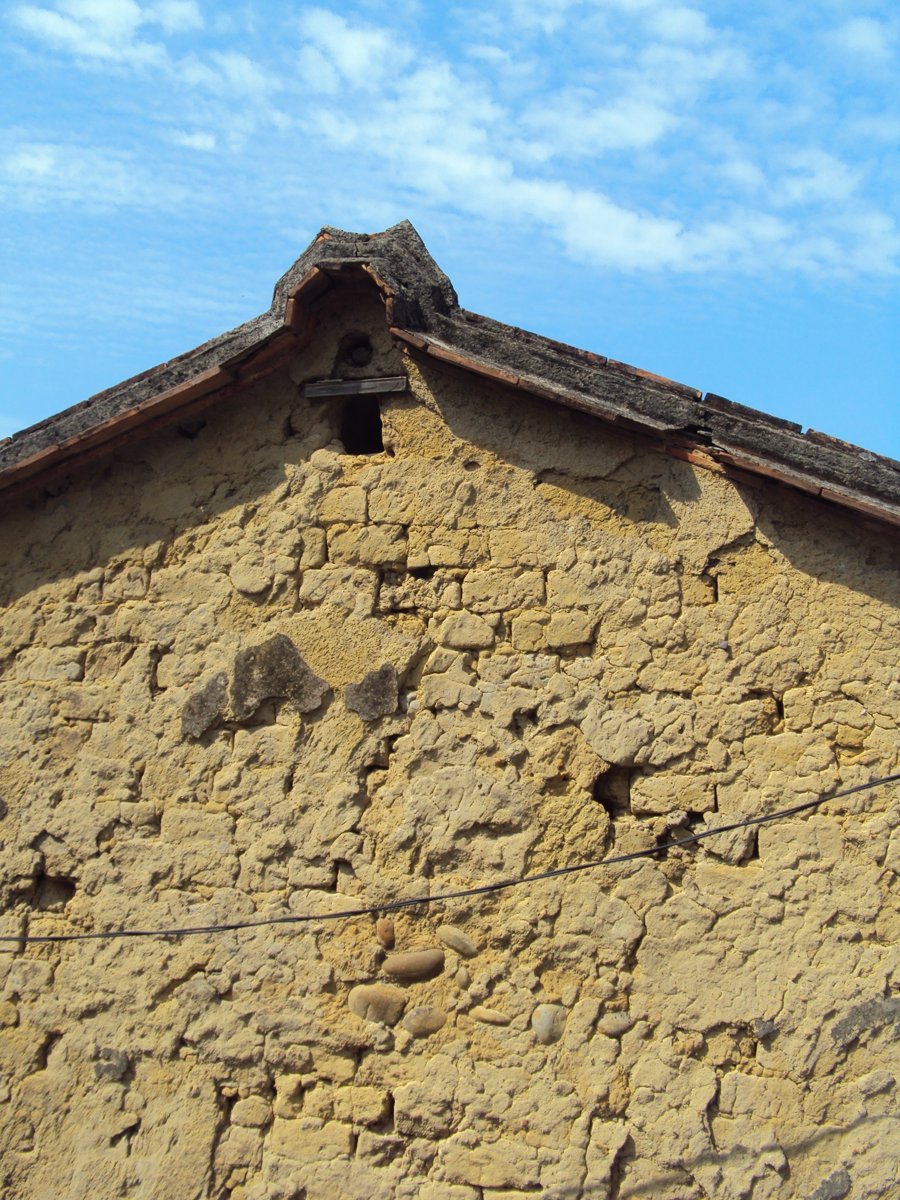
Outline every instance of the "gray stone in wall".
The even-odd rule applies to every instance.
[[[266,699],[291,699],[301,713],[309,712],[319,707],[330,693],[330,687],[310,669],[291,640],[285,634],[277,634],[260,644],[240,652],[235,656],[231,700],[232,714],[237,721],[244,720],[251,716]]]
[[[393,713],[397,710],[399,693],[397,672],[392,664],[386,663],[379,668],[366,674],[360,683],[348,685],[343,693],[347,708],[356,713],[365,721],[373,721]]]
[[[223,672],[218,672],[200,688],[189,696],[182,709],[182,735],[198,738],[220,718],[226,709],[227,701],[227,675]]]

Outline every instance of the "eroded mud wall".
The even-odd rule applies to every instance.
[[[207,924],[355,907],[646,847],[696,829],[796,803],[897,769],[897,584],[889,537],[776,487],[742,488],[573,414],[411,365],[389,346],[380,312],[364,301],[323,312],[317,345],[287,371],[185,428],[157,435],[0,516],[0,825],[4,934]],[[895,1169],[885,1117],[895,1102],[897,796],[883,788],[790,821],[721,837],[666,857],[394,916],[394,953],[435,950],[426,962],[384,960],[392,931],[370,918],[168,940],[5,947],[0,960],[0,1194],[11,1197],[274,1200],[390,1196],[445,1200],[530,1196],[696,1198],[882,1197]],[[382,399],[379,428],[339,401],[302,401],[305,377],[410,373],[411,393]],[[345,362],[354,335],[371,335],[376,355],[363,369]]]

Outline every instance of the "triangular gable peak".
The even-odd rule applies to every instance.
[[[390,335],[407,354],[588,413],[625,431],[646,436],[666,452],[703,468],[735,477],[764,477],[881,520],[900,525],[900,463],[801,426],[629,366],[501,323],[462,309],[452,284],[431,257],[412,225],[405,221],[381,233],[365,235],[325,227],[276,285],[269,311],[226,334],[0,442],[0,494],[32,486],[62,466],[107,452],[122,441],[184,419],[289,362],[315,335],[317,302],[327,291],[366,283],[379,290]]]

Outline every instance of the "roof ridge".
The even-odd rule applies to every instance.
[[[296,354],[297,310],[348,274],[365,273],[385,299],[387,325],[410,350],[583,411],[672,443],[665,448],[702,465],[770,478],[891,522],[900,524],[900,462],[757,410],[622,363],[459,308],[457,293],[409,220],[404,220],[380,232],[364,234],[325,225],[276,284],[269,310],[223,335],[99,393],[0,442],[0,490],[7,490],[132,429],[167,418],[183,405],[267,374],[287,353]]]

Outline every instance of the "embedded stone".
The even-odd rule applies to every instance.
[[[399,989],[386,984],[359,984],[351,990],[348,997],[348,1006],[353,1014],[364,1020],[394,1026],[399,1019],[405,1007],[407,998],[405,993]]]
[[[249,1128],[262,1128],[268,1124],[272,1116],[272,1105],[261,1096],[250,1096],[237,1101],[231,1111],[231,1123]]]
[[[537,1150],[520,1139],[501,1138],[495,1141],[472,1146],[460,1141],[446,1140],[440,1148],[440,1158],[446,1178],[453,1182],[493,1191],[499,1195],[521,1194],[537,1187],[541,1179]]]
[[[605,761],[618,766],[631,765],[640,759],[642,751],[646,752],[653,740],[653,729],[640,715],[624,710],[604,710],[597,704],[591,706],[582,723],[582,732],[589,745]]]
[[[420,979],[439,973],[444,968],[444,953],[439,947],[388,955],[383,964],[383,969],[385,973],[399,979]]]
[[[223,672],[218,672],[199,689],[189,696],[182,708],[181,717],[182,735],[197,739],[213,725],[225,711],[227,704],[227,675]]]
[[[446,1022],[446,1014],[441,1008],[435,1005],[419,1005],[407,1011],[402,1021],[403,1027],[414,1036],[421,1037],[427,1036],[439,1030]]]
[[[366,674],[360,683],[348,685],[344,691],[344,698],[347,708],[356,713],[365,721],[373,721],[396,712],[399,697],[397,672],[392,664],[386,663],[379,668]]]
[[[464,957],[474,957],[478,952],[478,948],[474,941],[458,927],[451,925],[440,925],[437,930],[438,937],[447,947]]]
[[[266,699],[290,699],[303,714],[319,707],[331,690],[326,682],[314,674],[302,657],[293,642],[285,634],[276,634],[264,642],[240,652],[235,656],[231,694],[231,705],[234,718],[239,721],[250,717]]]
[[[532,1015],[531,1022],[537,1040],[543,1044],[551,1044],[559,1041],[563,1034],[566,1022],[567,1012],[563,1006],[555,1004],[541,1004],[536,1007]]]
[[[229,577],[232,584],[237,591],[245,595],[258,596],[265,592],[270,588],[273,576],[249,555],[229,569]]]
[[[451,615],[444,622],[438,634],[438,639],[441,645],[459,650],[472,649],[485,649],[493,646],[495,639],[494,628],[482,617],[472,612],[459,612]]]
[[[598,1031],[611,1038],[619,1038],[633,1026],[633,1020],[627,1012],[617,1011],[605,1012],[597,1024]]]
[[[96,1047],[94,1054],[94,1069],[95,1077],[99,1080],[106,1080],[119,1081],[125,1076],[131,1065],[128,1055],[123,1051],[108,1047]]]
[[[390,1106],[390,1099],[387,1092],[372,1086],[351,1086],[339,1088],[334,1095],[335,1115],[339,1120],[359,1125],[373,1126],[378,1124],[387,1116]]]
[[[630,802],[632,812],[637,815],[667,815],[679,810],[703,813],[714,811],[716,804],[715,786],[711,778],[666,773],[646,776],[638,775],[632,780],[630,788]]]
[[[509,1016],[493,1008],[482,1006],[475,1006],[470,1010],[469,1015],[474,1019],[480,1022],[497,1026],[505,1026],[509,1024],[511,1019]]]
[[[555,613],[551,616],[545,632],[546,644],[552,648],[567,648],[592,641],[595,622],[587,613],[576,610],[567,612]]]
[[[389,918],[379,918],[376,922],[376,937],[379,942],[384,948],[389,950],[393,948],[395,943],[395,928],[393,920]]]
[[[865,1096],[870,1097],[893,1089],[896,1081],[891,1073],[883,1069],[877,1069],[859,1078],[856,1082],[861,1093]]]

